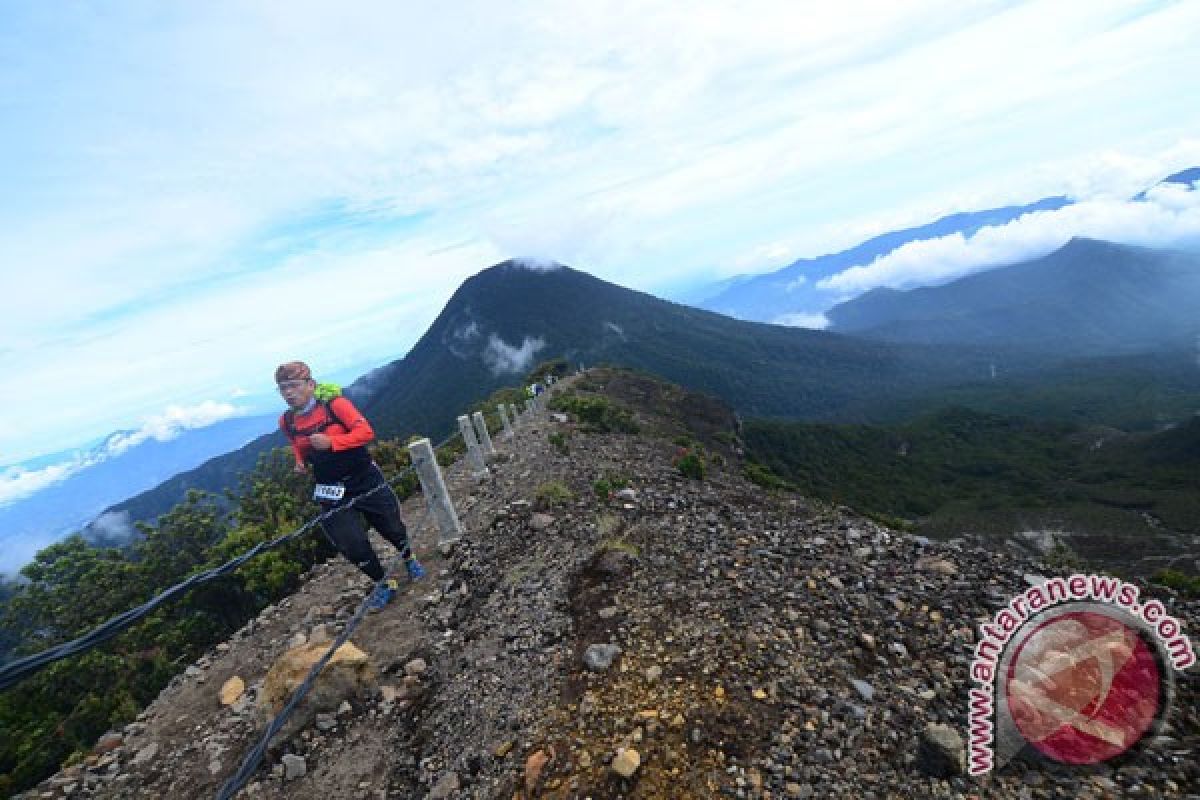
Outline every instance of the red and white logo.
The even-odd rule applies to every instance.
[[[1149,733],[1165,712],[1165,671],[1148,634],[1122,619],[1114,610],[1094,607],[1089,610],[1072,611],[1030,626],[1028,634],[1013,642],[1012,657],[1002,678],[1008,712],[1020,736],[1041,754],[1062,764],[1085,765],[1110,760],[1130,750]]]

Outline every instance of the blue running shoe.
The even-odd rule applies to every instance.
[[[410,580],[415,581],[419,580],[425,576],[425,570],[415,557],[406,560],[406,567]]]
[[[368,610],[372,612],[379,611],[386,607],[394,598],[397,592],[397,586],[394,580],[389,579],[383,583],[376,586],[368,600],[367,604]]]

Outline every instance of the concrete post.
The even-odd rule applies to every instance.
[[[472,416],[474,426],[484,454],[485,458],[491,458],[496,455],[496,451],[492,442],[485,418],[482,412],[476,411]]]
[[[460,540],[463,530],[447,490],[429,438],[423,438],[407,446],[430,512],[434,518],[439,530],[439,544],[446,544]]]
[[[514,433],[505,404],[499,404],[497,408],[502,424],[504,432],[504,437],[508,439],[513,439]]]
[[[531,398],[527,398],[525,402],[525,411],[527,414],[534,412],[534,400]]]
[[[508,405],[513,425],[516,426],[518,423],[519,413],[517,408],[513,403]]]
[[[457,419],[460,430],[467,447],[467,461],[475,477],[483,477],[489,474],[481,449],[469,417],[461,414]]]

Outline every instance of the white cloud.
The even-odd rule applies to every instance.
[[[962,208],[964,198],[1022,202],[1047,193],[1105,188],[1066,172],[1152,175],[1199,162],[1170,147],[1200,127],[1192,86],[1177,76],[1200,73],[1199,5],[1182,3],[1132,12],[1123,0],[1001,2],[847,0],[837,6],[779,0],[613,3],[572,6],[537,0],[511,7],[475,0],[448,7],[367,0],[338,10],[313,0],[253,5],[217,0],[148,9],[139,4],[112,3],[103,14],[61,15],[45,4],[16,4],[5,10],[4,126],[0,130],[0,271],[22,291],[0,320],[0,393],[25,396],[41,416],[21,431],[0,431],[0,449],[12,460],[123,427],[181,397],[227,397],[230,385],[260,396],[275,363],[299,355],[331,371],[400,358],[464,278],[515,253],[575,266],[639,289],[653,289],[696,275],[756,271],[851,244],[860,234]],[[106,386],[103,397],[78,398],[79,384]]]
[[[238,415],[241,411],[231,404],[206,401],[195,406],[189,407],[171,405],[162,413],[146,420],[141,428],[135,431],[115,433],[106,442],[106,452],[108,457],[118,456],[129,449],[152,439],[161,442],[165,442],[175,438],[186,430],[207,427],[217,422]]]
[[[513,263],[520,267],[533,271],[540,272],[550,272],[562,269],[562,265],[555,261],[536,258],[524,257],[512,258]]]
[[[496,375],[526,372],[532,365],[533,359],[539,351],[546,346],[543,338],[524,337],[520,346],[513,346],[508,344],[495,334],[490,334],[482,355],[485,364]]]
[[[1058,249],[1072,237],[1087,237],[1135,245],[1169,247],[1181,241],[1200,236],[1200,192],[1169,183],[1149,190],[1145,201],[1094,200],[1077,203],[1058,210],[1028,213],[1005,225],[985,227],[969,237],[958,234],[932,239],[910,242],[868,264],[853,267],[819,282],[818,288],[855,293],[881,286],[901,288],[941,283],[981,269],[1034,259]]]
[[[773,324],[795,327],[823,330],[829,326],[829,321],[824,314],[818,313],[814,314],[800,313],[788,313],[780,316],[772,320]]]
[[[453,338],[462,341],[469,341],[481,335],[477,321],[472,320],[467,324],[456,328],[451,334]]]
[[[98,541],[107,546],[113,546],[127,541],[137,533],[128,511],[111,512],[111,510],[100,515],[88,525],[87,538],[93,541]]]
[[[167,442],[186,430],[206,427],[222,420],[241,414],[244,410],[226,403],[206,401],[192,407],[170,406],[164,411],[147,419],[139,430],[114,433],[106,439],[102,446],[89,452],[77,452],[73,457],[59,463],[31,470],[18,465],[9,467],[0,473],[0,506],[10,504],[63,481],[80,471],[121,455],[130,449],[151,439]]]
[[[10,467],[0,474],[0,506],[7,505],[65,480],[80,469],[96,462],[78,458],[72,460],[34,470],[27,470],[18,466]]]

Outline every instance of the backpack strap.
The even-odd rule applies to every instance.
[[[329,400],[322,403],[326,412],[327,424],[330,422],[336,422],[348,431],[350,429],[341,419],[334,410],[332,404],[334,397]]]
[[[344,429],[348,429],[344,422],[332,408],[332,399],[320,402],[326,413],[326,420],[313,432],[321,432],[325,427],[334,422],[339,423]],[[288,409],[284,414],[285,429],[289,437],[293,439],[298,435],[298,431],[295,425],[295,413],[292,409]]]

